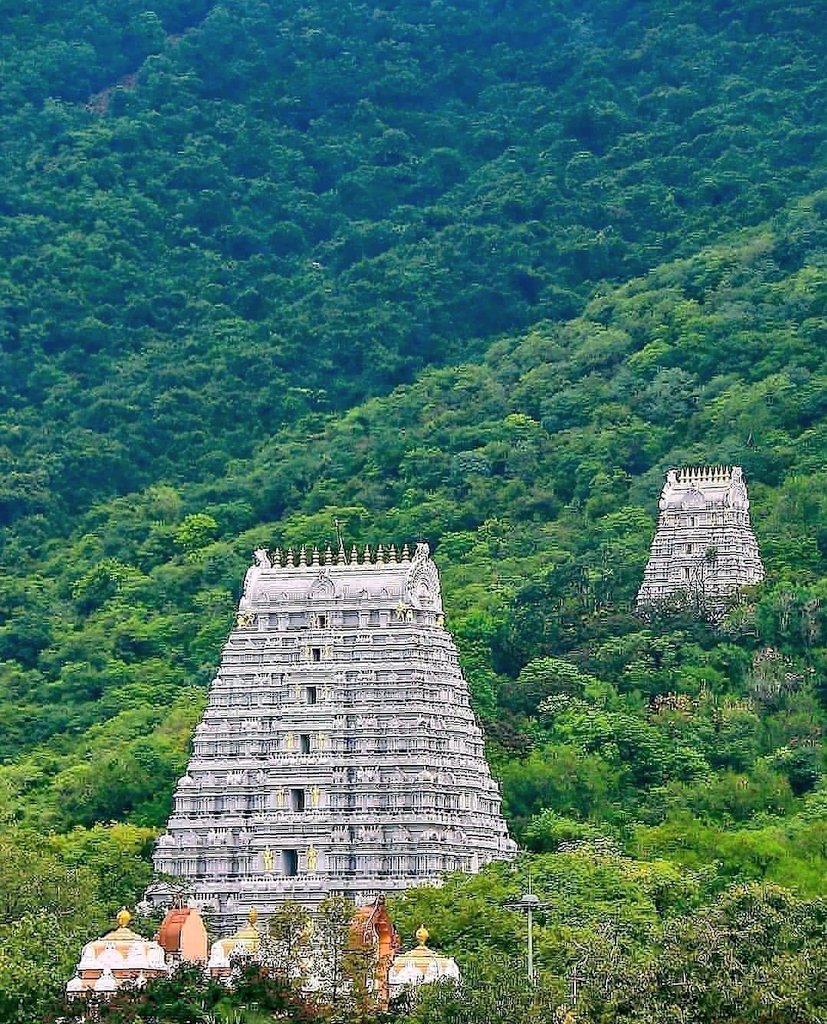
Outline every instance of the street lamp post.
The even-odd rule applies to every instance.
[[[519,899],[506,901],[504,905],[510,909],[517,910],[526,914],[527,920],[527,973],[529,981],[533,986],[536,982],[536,977],[534,961],[534,946],[533,935],[534,913],[549,906],[549,904],[540,900],[532,891],[532,880],[529,872],[528,879],[528,892],[522,895]]]
[[[531,887],[529,883],[529,892],[523,895],[519,902],[519,906],[527,915],[527,966],[528,978],[531,984],[535,983],[533,943],[533,913],[540,905],[540,901],[538,897],[530,891]]]

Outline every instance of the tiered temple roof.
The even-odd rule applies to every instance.
[[[245,580],[236,625],[227,641],[185,776],[178,782],[173,812],[154,856],[157,871],[185,878],[192,898],[224,919],[242,920],[253,905],[266,915],[288,898],[312,907],[334,892],[366,903],[378,893],[436,881],[448,870],[475,871],[491,859],[508,856],[515,850],[500,812],[500,794],[484,759],[482,734],[472,712],[454,641],[445,629],[439,575],[425,544],[414,550],[381,547],[363,553],[312,549],[270,554],[260,548]]]
[[[703,610],[714,612],[724,606],[740,588],[758,583],[763,579],[764,571],[749,514],[749,501],[741,467],[687,467],[669,470],[660,498],[658,525],[638,597],[638,606],[645,607],[672,599],[686,598]]]

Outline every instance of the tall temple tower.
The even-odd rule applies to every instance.
[[[227,640],[185,775],[179,780],[167,829],[157,842],[155,870],[186,879],[196,904],[216,912],[224,922],[241,921],[253,905],[266,915],[288,898],[312,907],[329,894],[344,894],[361,903],[379,892],[434,882],[447,870],[474,872],[493,859],[511,856],[515,848],[500,812],[501,797],[484,758],[482,733],[472,712],[454,641],[445,628],[438,572],[424,543],[413,554],[395,549],[345,553],[274,553],[258,550],[246,576],[236,624]]]
[[[759,583],[765,575],[755,535],[750,524],[748,497],[741,467],[695,467],[669,470],[660,498],[658,524],[637,601],[639,607],[651,606],[667,599],[683,596],[702,609],[715,613],[743,586]]]

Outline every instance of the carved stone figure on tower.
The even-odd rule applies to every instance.
[[[262,572],[272,568],[270,557],[265,549],[259,548],[254,551],[254,563],[247,571],[242,590],[242,595],[239,605],[239,614],[247,612],[252,604],[251,595],[257,584]]]

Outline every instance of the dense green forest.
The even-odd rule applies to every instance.
[[[338,516],[351,543],[429,540],[442,573],[446,604],[513,833],[525,851],[517,862],[394,900],[393,912],[408,942],[421,919],[472,979],[457,1006],[446,992],[397,1015],[408,1022],[504,1019],[494,996],[506,992],[514,1021],[548,1020],[577,993],[576,1021],[806,1022],[827,1020],[827,764],[827,98],[822,5],[720,0],[487,0],[350,3],[248,0],[0,3],[0,887],[0,1022],[46,1019],[85,939],[100,933],[115,908],[138,899],[232,615],[252,548],[331,542]],[[665,468],[686,463],[742,464],[768,578],[714,627],[679,608],[645,621],[633,612]],[[545,905],[536,928],[541,995],[501,987],[523,954],[524,920],[507,907],[530,874]]]

